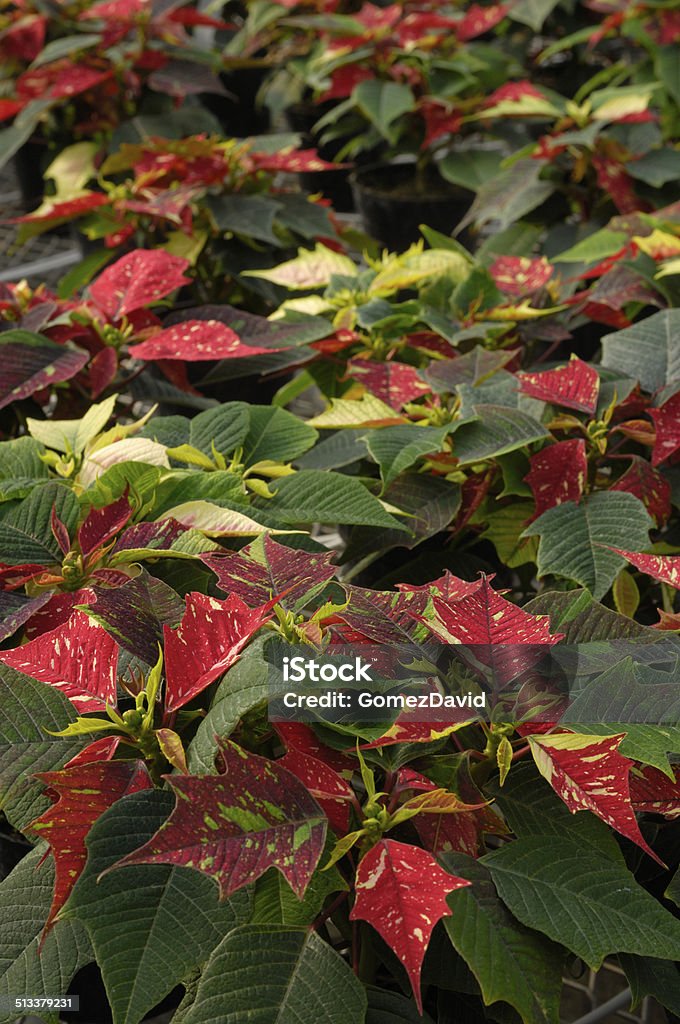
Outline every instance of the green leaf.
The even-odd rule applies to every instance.
[[[672,181],[677,181],[680,177],[680,151],[670,148],[652,150],[637,159],[627,162],[626,170],[629,175],[656,188],[660,188],[665,184]]]
[[[192,501],[207,501],[226,508],[236,508],[248,512],[248,498],[244,493],[242,481],[237,474],[227,471],[217,470],[209,473],[197,472],[193,470],[179,470],[167,475],[157,489],[153,509],[156,518],[167,514],[173,507]]]
[[[543,166],[541,161],[529,159],[520,159],[483,184],[479,189],[476,197],[470,209],[458,226],[459,230],[471,223],[484,224],[493,220],[496,230],[502,231],[538,206],[552,194],[555,187],[553,183],[541,180],[539,176]]]
[[[86,866],[61,916],[81,922],[88,930],[113,1012],[114,1024],[135,1024],[178,984],[206,961],[225,933],[249,918],[252,899],[247,889],[220,903],[213,882],[197,872],[163,865],[140,865],[112,872],[99,879],[99,875],[117,861],[147,841],[170,814],[174,803],[171,793],[150,789],[119,800],[96,821],[87,838],[88,857]]]
[[[680,105],[680,68],[678,64],[676,47],[671,45],[654,47],[655,58],[654,63],[656,76],[660,79],[666,90],[675,101]]]
[[[348,887],[337,868],[333,867],[329,870],[317,870],[312,877],[303,899],[299,900],[280,872],[272,868],[256,882],[253,913],[251,921],[256,924],[278,924],[292,926],[305,926],[311,924],[320,912],[328,896],[336,892],[346,891]],[[328,861],[328,856],[323,856],[322,863]]]
[[[558,4],[559,0],[520,0],[520,2],[508,11],[508,16],[514,20],[526,25],[530,28],[537,32],[541,29],[546,19]]]
[[[161,472],[158,467],[139,462],[124,462],[112,466],[101,474],[87,489],[81,497],[83,503],[98,508],[111,504],[120,498],[128,487],[129,495],[138,508],[150,510],[153,504],[155,490],[161,477]]]
[[[61,692],[47,684],[36,681],[0,663],[0,807],[15,828],[21,830],[50,805],[41,781],[35,778],[35,773],[59,769],[83,747],[83,739],[69,741],[49,735],[46,730],[58,731],[76,720],[76,714],[72,704]]]
[[[26,563],[50,564],[61,563],[62,555],[56,540],[51,532],[50,519],[53,508],[66,527],[72,537],[80,513],[78,502],[73,492],[65,485],[51,481],[36,488],[17,506],[0,509],[0,560],[11,565]]]
[[[502,406],[480,404],[475,406],[475,411],[480,418],[475,422],[462,424],[455,433],[453,439],[453,454],[463,465],[495,457],[510,452],[548,436],[548,430],[534,417],[520,411]]]
[[[276,515],[282,523],[291,525],[307,522],[330,524],[366,525],[401,530],[408,529],[395,518],[387,513],[377,499],[358,480],[339,474],[332,474],[315,470],[303,470],[295,474],[272,482],[269,488],[275,492],[275,497],[263,505],[264,499],[258,499],[255,507],[264,508]]]
[[[437,162],[437,167],[441,174],[447,181],[473,191],[477,191],[487,181],[496,176],[500,169],[502,154],[496,150],[470,147],[452,152]]]
[[[493,543],[502,562],[511,569],[529,563],[535,563],[538,545],[535,539],[522,539],[522,532],[533,511],[533,504],[515,500],[514,502],[482,516],[488,524],[482,536]]]
[[[617,951],[667,959],[680,959],[680,923],[640,886],[625,865],[597,855],[592,849],[585,849],[575,838],[563,837],[557,845],[550,837],[541,836],[517,840],[483,858],[503,901],[521,922],[548,935],[551,939],[564,945],[597,971],[605,957]]]
[[[680,325],[680,310],[672,309],[659,312],[624,329],[602,337],[602,365],[618,371],[639,381],[643,389],[654,393],[672,382],[680,379],[680,347],[677,342]]]
[[[88,442],[103,430],[113,413],[117,395],[113,395],[99,403],[93,404],[82,418],[70,420],[39,420],[27,418],[27,427],[30,434],[48,448],[64,453],[80,455]]]
[[[361,460],[366,457],[365,428],[348,428],[337,430],[324,438],[295,462],[300,469],[335,469]]]
[[[38,483],[45,481],[49,478],[49,470],[39,456],[43,451],[42,446],[32,438],[25,436],[0,443],[0,501],[26,497]]]
[[[51,904],[54,884],[54,863],[51,856],[41,863],[47,849],[45,844],[41,843],[29,853],[0,885],[0,919],[4,923],[0,932],[0,997],[21,995],[50,996],[65,994],[76,972],[94,958],[85,928],[75,922],[58,921],[47,937],[42,948],[38,949],[40,934]],[[40,1019],[47,1024],[57,1024],[60,1014],[56,1012],[43,1014]],[[16,1018],[16,1012],[0,1013],[0,1024],[11,1024]]]
[[[658,631],[645,626],[617,613],[594,600],[589,591],[582,589],[567,592],[559,591],[547,592],[533,599],[525,606],[525,610],[533,614],[546,614],[550,616],[552,633],[564,633],[564,643],[569,644],[577,644],[618,639],[645,639],[649,642],[659,641]]]
[[[618,653],[612,644],[610,650],[604,649],[602,659],[605,670],[594,678],[576,679],[571,687],[569,708],[559,720],[564,723],[637,723],[671,727],[680,721],[680,691],[673,673],[661,671],[652,665],[641,663],[633,656],[624,657],[625,651]],[[672,655],[665,643],[659,651],[659,661]],[[680,654],[680,644],[676,649],[676,659]],[[646,660],[644,648],[640,655]],[[583,653],[587,658],[587,646]]]
[[[281,244],[273,230],[274,221],[282,205],[274,199],[266,195],[251,195],[237,194],[209,197],[206,205],[219,230],[247,236],[277,246]]]
[[[432,1018],[425,1012],[422,1016],[417,1009],[413,1000],[388,990],[368,987],[366,991],[368,1002],[368,1007],[365,1024],[432,1024]]]
[[[384,488],[388,488],[395,478],[415,463],[422,456],[440,451],[442,444],[449,432],[450,427],[424,427],[413,425],[399,425],[370,431],[364,436],[369,453],[379,466]]]
[[[207,715],[200,723],[195,735],[187,749],[187,763],[191,774],[206,774],[215,772],[215,757],[218,747],[216,737],[226,738],[231,735],[242,716],[265,701],[272,692],[269,661],[264,658],[265,646],[275,641],[271,635],[257,638],[245,650],[238,662],[227,671],[218,687]]]
[[[415,98],[409,86],[405,84],[371,78],[358,84],[352,92],[353,99],[365,115],[374,125],[383,137],[391,141],[396,140],[396,133],[392,126],[394,121],[402,115],[414,109],[415,105]]]
[[[680,1015],[680,971],[677,964],[669,960],[663,960],[633,956],[628,954],[620,954],[618,958],[631,990],[632,1002],[631,1009],[635,1010],[646,996],[651,996],[676,1015]]]
[[[652,522],[642,502],[628,492],[594,492],[579,503],[567,502],[546,511],[523,532],[525,537],[540,536],[537,565],[539,576],[552,574],[573,580],[588,588],[596,599],[603,597],[608,591],[626,560],[603,545],[610,545],[634,551],[642,550],[648,543],[648,533]]]
[[[618,252],[628,242],[628,235],[624,232],[603,228],[589,235],[584,239],[568,249],[554,257],[554,262],[564,263],[568,262],[581,263],[598,262]]]
[[[344,959],[313,931],[262,925],[243,925],[231,931],[212,955],[200,980],[193,1003],[175,1019],[176,1024],[244,1024],[265,1024],[312,1021],[316,1024],[363,1024],[366,1012],[366,994]]]
[[[55,61],[63,57],[73,57],[77,53],[101,43],[102,37],[99,33],[79,33],[55,39],[45,45],[33,63],[31,68],[36,68],[50,62]]]
[[[250,428],[243,441],[243,460],[246,466],[251,466],[260,461],[265,460],[287,463],[292,461],[312,447],[318,436],[317,431],[292,414],[282,409],[265,406],[250,406]]]
[[[500,1001],[508,1003],[517,1010],[525,1024],[558,1023],[562,983],[563,955],[559,947],[547,942],[542,935],[521,925],[512,915],[499,898],[487,867],[464,854],[449,853],[442,856],[442,864],[451,874],[470,880],[472,885],[450,894],[447,900],[453,915],[446,918],[444,924],[452,944],[469,965],[480,986],[485,1006]]]
[[[672,901],[678,906],[680,906],[680,869],[677,869],[666,891],[665,896]]]
[[[185,420],[188,435],[186,441],[210,457],[214,448],[223,455],[228,455],[243,444],[248,431],[250,420],[250,408],[245,402],[230,402],[213,409],[206,410],[190,421]],[[156,428],[155,420],[151,420],[146,429],[148,435],[153,435]],[[159,436],[160,443],[166,443],[163,436]],[[168,417],[167,420],[178,420],[178,417]]]

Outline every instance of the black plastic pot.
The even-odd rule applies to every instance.
[[[52,155],[45,144],[37,141],[28,141],[16,152],[12,158],[23,203],[28,210],[32,209],[42,199],[44,192],[44,186],[43,173],[50,161]]]
[[[270,129],[270,117],[268,109],[257,102],[258,92],[270,70],[266,67],[249,67],[221,73],[218,77],[229,95],[209,94],[205,93],[201,94],[201,102],[217,119],[226,134],[239,138],[255,135],[265,134]]]
[[[419,225],[425,224],[444,234],[451,234],[471,205],[474,193],[446,182],[434,168],[428,168],[424,175],[417,179],[415,165],[411,163],[378,164],[358,169],[349,176],[356,207],[362,218],[364,230],[392,251],[403,251],[420,238]],[[464,246],[471,247],[472,241],[470,234],[463,232],[456,237]]]

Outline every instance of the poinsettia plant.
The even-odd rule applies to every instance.
[[[473,5],[462,17],[429,3],[391,4],[383,8],[365,2],[353,16],[335,19],[319,15],[319,40],[304,61],[292,65],[317,102],[332,106],[316,124],[324,139],[346,139],[342,154],[352,157],[365,151],[381,151],[388,154],[407,153],[418,157],[421,164],[435,159],[442,169],[459,157],[444,159],[459,135],[464,132],[468,114],[479,106],[485,96],[504,83],[515,66],[503,49],[475,41],[503,21],[508,9],[501,4],[484,7]]]
[[[288,134],[246,139],[223,139],[203,134],[176,139],[154,137],[139,143],[123,143],[118,151],[111,153],[97,169],[97,147],[83,144],[67,148],[45,174],[55,182],[56,190],[34,211],[14,220],[21,225],[20,238],[27,238],[74,220],[87,238],[111,251],[124,251],[134,244],[166,251],[172,257],[186,259],[194,268],[194,299],[200,301],[242,299],[247,286],[255,287],[244,275],[247,270],[270,265],[280,254],[321,238],[342,250],[339,227],[325,201],[276,184],[277,177],[285,173],[322,171],[334,166],[319,158],[315,151],[296,148],[297,136]],[[97,188],[84,187],[96,178]]]
[[[164,7],[142,0],[107,0],[94,4],[61,4],[50,8],[24,1],[3,4],[0,14],[0,52],[2,56],[0,120],[8,124],[0,133],[0,165],[5,163],[31,137],[59,149],[75,138],[107,138],[122,123],[138,113],[163,114],[172,121],[173,99],[177,105],[202,92],[224,92],[215,72],[222,66],[221,55],[192,46],[191,26],[228,27],[221,21],[182,2]],[[195,106],[193,119],[209,116]]]
[[[571,710],[600,699],[616,705],[621,671],[668,678],[645,657],[630,668],[632,650],[650,652],[656,635],[640,626],[636,644],[606,643],[630,635],[626,617],[608,611],[584,590],[546,595],[524,610],[481,577],[468,582],[449,573],[424,585],[381,592],[337,580],[329,553],[297,549],[266,535],[242,550],[204,553],[201,564],[212,594],[194,591],[172,599],[136,579],[123,585],[119,602],[88,598],[61,625],[0,653],[0,684],[7,693],[7,725],[21,732],[34,760],[30,777],[22,760],[3,761],[4,812],[37,846],[0,886],[0,902],[14,905],[15,946],[0,983],[9,992],[20,971],[65,991],[77,971],[93,959],[99,964],[115,1020],[139,1021],[178,984],[186,990],[176,1018],[202,1021],[215,997],[228,1013],[260,1012],[266,1020],[299,1005],[330,1024],[339,1003],[358,1020],[444,1020],[444,1006],[465,1004],[491,1020],[511,1009],[525,1022],[557,1021],[564,966],[576,957],[594,968],[615,954],[636,990],[674,1004],[677,986],[672,960],[680,957],[680,925],[648,888],[678,899],[672,833],[680,802],[669,753],[677,742],[677,728],[639,724],[644,705],[618,729],[591,725],[553,705],[552,719],[534,718],[547,693],[527,690],[526,666],[566,644],[609,651],[615,663],[586,662]],[[377,652],[407,642],[424,652],[460,645],[501,674],[503,690],[518,670],[523,711],[515,721],[465,712],[437,722],[407,711],[341,722],[321,710],[310,722],[268,719],[273,667],[287,651],[305,650],[311,659],[339,644]],[[16,897],[31,878],[31,912]],[[162,958],[157,953],[157,927],[165,922]],[[436,673],[427,659],[415,672]],[[266,967],[266,989],[255,983]],[[133,601],[135,617],[120,614]],[[667,688],[664,708],[676,699]],[[624,887],[626,903],[612,897]]]

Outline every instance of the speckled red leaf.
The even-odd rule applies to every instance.
[[[557,405],[591,414],[596,410],[599,391],[599,376],[595,370],[577,357],[573,357],[566,366],[553,370],[532,373],[524,372],[516,374],[520,385],[520,390],[534,398]]]
[[[0,590],[13,590],[24,585],[28,581],[42,575],[46,570],[45,564],[35,563],[25,563],[17,565],[9,565],[5,563],[0,563]]]
[[[300,780],[316,800],[327,817],[332,828],[336,833],[344,835],[349,827],[350,805],[353,798],[353,791],[346,781],[329,765],[309,754],[291,746],[285,755],[275,763],[279,766],[284,767]]]
[[[76,217],[109,202],[108,197],[100,193],[91,193],[74,199],[57,202],[44,201],[39,210],[11,219],[11,223],[28,223],[57,220],[65,218]]]
[[[394,31],[395,36],[400,46],[412,48],[418,41],[434,36],[441,36],[444,32],[450,35],[457,28],[460,23],[454,19],[429,11],[414,11],[401,17],[395,26]]]
[[[256,555],[259,545],[251,544],[237,552],[217,553],[209,552],[201,556],[202,561],[216,574],[218,585],[225,593],[238,595],[250,605],[263,604],[271,598],[281,595],[280,603],[287,608],[301,608],[333,578],[335,569],[331,562],[333,554],[314,554],[286,547],[265,535],[264,542],[264,561]]]
[[[422,721],[423,714],[419,712],[419,720],[410,719],[408,713],[401,714],[395,722],[382,736],[375,740],[361,745],[361,749],[374,749],[404,743],[429,743],[449,735],[458,728],[460,724],[470,720],[471,714],[468,710],[451,710],[450,717],[445,721]]]
[[[95,587],[96,600],[92,603],[88,602],[88,610],[96,621],[107,630],[120,646],[151,666],[157,661],[159,645],[163,639],[163,625],[174,626],[181,620],[184,609],[184,603],[174,589],[143,569],[135,578],[123,577],[123,585]]]
[[[106,704],[116,705],[118,646],[103,628],[89,619],[83,612],[74,611],[66,623],[49,632],[39,636],[18,648],[0,652],[0,660],[14,668],[36,679],[50,684],[61,690],[82,713],[104,710]]]
[[[114,867],[132,864],[159,863],[190,867],[208,874],[217,881],[222,899],[255,880],[272,866],[281,872],[300,899],[303,895],[323,853],[327,824],[326,817],[303,783],[277,762],[249,753],[227,739],[221,749],[225,772],[220,775],[196,776],[165,776],[178,799],[169,818],[145,845],[121,860]]]
[[[321,761],[330,767],[336,772],[343,773],[348,777],[356,770],[356,762],[346,755],[327,746],[320,741],[310,726],[301,722],[277,722],[275,726],[277,732],[283,741],[287,749],[294,749]]]
[[[453,534],[459,533],[470,520],[484,500],[495,477],[495,468],[492,464],[485,472],[470,474],[463,483],[461,489],[461,504],[458,512],[450,528]]]
[[[146,341],[130,347],[130,355],[143,360],[164,359],[179,359],[191,361],[201,361],[218,359],[250,357],[282,350],[249,345],[242,343],[237,333],[226,325],[216,320],[188,320],[165,329]]]
[[[452,574],[449,570],[445,570],[444,576],[423,585],[398,584],[397,588],[403,592],[423,591],[431,594],[435,594],[447,600],[458,600],[480,589],[483,583],[481,579],[470,582],[462,580]],[[494,578],[490,575],[489,580]]]
[[[423,381],[415,368],[398,362],[382,363],[360,359],[353,359],[348,363],[347,375],[362,384],[369,392],[398,412],[407,403],[431,392],[431,388]]]
[[[118,369],[118,353],[114,347],[105,347],[98,352],[91,361],[87,369],[87,374],[91,399],[97,399],[102,393],[114,380]]]
[[[680,450],[680,390],[658,408],[650,409],[649,414],[653,419],[656,430],[656,434],[652,456],[652,465],[657,466],[673,456]]]
[[[0,54],[6,58],[23,60],[28,64],[35,60],[44,46],[47,22],[47,16],[40,14],[30,14],[23,5],[16,4],[17,9],[21,6],[23,10],[21,15],[15,23],[4,29],[0,43]]]
[[[642,554],[614,547],[609,548],[620,555],[636,568],[642,572],[660,581],[680,590],[680,556],[666,555]]]
[[[630,770],[634,762],[618,753],[618,748],[626,733],[601,737],[568,733],[543,737],[529,736],[529,742],[536,766],[572,813],[583,810],[590,810],[613,828],[644,850],[657,862],[662,863],[646,842],[640,831],[631,802],[629,783]]]
[[[423,1012],[420,979],[422,964],[434,927],[442,917],[452,915],[446,900],[447,894],[472,883],[445,872],[429,852],[391,839],[382,838],[363,858],[358,866],[355,885],[356,899],[350,915],[350,920],[365,920],[374,927],[394,952],[407,971],[419,1011]]]
[[[190,279],[184,275],[190,261],[180,257],[173,256],[161,249],[154,250],[136,249],[122,257],[104,270],[89,287],[89,297],[109,319],[116,321],[125,315],[157,302],[181,286],[190,283]]]
[[[89,601],[94,599],[94,592],[91,588],[87,587],[71,592],[57,592],[52,594],[47,602],[31,617],[26,626],[25,632],[26,638],[32,639],[57,628],[67,623],[76,605],[85,604]]]
[[[482,105],[486,108],[495,106],[504,101],[515,102],[519,102],[524,96],[545,100],[545,94],[538,89],[528,80],[523,80],[515,82],[509,82],[501,86],[488,96]]]
[[[23,593],[16,594],[9,591],[0,589],[0,641],[4,641],[14,635],[21,626],[25,623],[48,601],[50,596],[48,592],[32,598],[26,597]]]
[[[197,592],[186,595],[186,611],[177,630],[164,626],[166,686],[166,708],[172,712],[183,706],[236,662],[241,651],[255,632],[271,617],[272,601],[257,608],[249,608],[237,595],[230,595],[226,600],[221,601]]]
[[[419,101],[418,112],[424,123],[424,134],[421,148],[425,149],[444,135],[455,134],[459,132],[463,123],[464,113],[462,109],[451,107],[451,104],[425,98]]]
[[[42,389],[72,378],[85,366],[89,357],[87,352],[77,348],[58,345],[36,335],[29,335],[24,341],[18,333],[12,335],[17,340],[4,340],[0,347],[0,357],[2,368],[0,387],[0,409],[32,395]]]
[[[325,160],[319,157],[315,149],[300,150],[290,149],[272,153],[261,153],[255,152],[248,154],[247,159],[257,170],[276,172],[294,173],[333,170],[339,167],[346,167],[346,164],[336,164]]]
[[[631,770],[629,778],[631,800],[635,811],[660,814],[668,818],[675,818],[680,817],[680,780],[673,780],[656,768],[646,765],[635,765]]]
[[[235,25],[201,12],[192,7],[185,7],[171,11],[167,16],[167,20],[176,23],[187,26],[203,26],[226,30],[233,30],[237,28]]]
[[[499,817],[487,806],[483,805],[473,810],[462,810],[453,814],[438,814],[431,812],[418,814],[412,821],[425,848],[436,855],[446,852],[463,852],[475,858],[479,856],[482,834],[504,834],[508,831]],[[400,769],[398,780],[401,787],[419,792],[432,792],[438,787],[431,780],[409,768]],[[464,795],[466,803],[483,804],[483,797],[470,781],[470,792]]]
[[[91,19],[107,21],[112,19],[116,21],[128,22],[133,20],[149,6],[144,0],[103,0],[103,2],[95,3],[79,13],[78,20],[86,20]]]
[[[652,624],[652,628],[664,631],[676,631],[680,630],[680,612],[667,612],[661,608],[657,608],[657,612],[659,617],[658,621]]]
[[[635,194],[632,180],[623,166],[619,161],[603,155],[595,154],[592,158],[592,163],[596,173],[597,182],[600,187],[613,202],[620,214],[632,213],[637,210],[649,208]]]
[[[83,555],[90,554],[94,549],[106,544],[122,529],[132,516],[134,511],[128,502],[127,491],[116,501],[100,509],[92,508],[78,530],[78,542]]]
[[[103,761],[108,761],[112,760],[116,752],[121,741],[121,736],[102,736],[85,747],[65,764],[63,768],[70,768],[86,764]]]
[[[633,494],[643,502],[658,526],[663,526],[669,517],[671,510],[671,484],[640,455],[625,456],[631,460],[630,466],[615,483],[611,486],[610,490],[617,491],[623,491]]]
[[[43,939],[52,926],[56,917],[66,901],[85,865],[87,856],[85,841],[91,827],[104,811],[124,795],[153,787],[146,768],[141,761],[109,761],[105,760],[68,767],[60,771],[42,773],[38,775],[57,799],[56,803],[28,826],[49,844],[55,860],[56,875],[53,899],[43,932]]]
[[[530,471],[524,478],[531,488],[536,506],[533,518],[536,518],[548,509],[567,501],[573,501],[578,503],[583,493],[587,477],[587,462],[585,441],[581,438],[558,442],[542,449],[529,458]]]
[[[61,551],[64,555],[70,551],[71,545],[68,529],[58,515],[54,506],[50,514],[50,525],[51,531]]]
[[[482,35],[497,25],[506,15],[510,5],[502,4],[497,4],[484,7],[473,3],[467,10],[463,18],[457,25],[456,34],[459,40],[464,42]]]
[[[27,70],[19,76],[16,82],[16,92],[19,97],[29,99],[40,98],[57,99],[70,98],[94,87],[113,76],[113,68],[103,69],[74,64],[72,60],[66,58],[37,68]]]
[[[329,87],[319,98],[320,103],[332,99],[343,99],[349,96],[359,83],[373,77],[372,72],[367,68],[357,64],[347,64],[334,70],[331,75],[331,83]],[[318,115],[321,116],[321,110]]]
[[[559,635],[551,635],[549,631],[550,621],[547,615],[533,615],[507,600],[491,587],[487,578],[483,578],[479,587],[473,592],[458,600],[450,601],[434,596],[432,600],[437,619],[429,625],[445,642],[475,645],[530,645],[555,644],[560,639]]]
[[[393,593],[385,591],[376,591],[351,585],[345,587],[349,600],[349,606],[337,614],[349,626],[365,636],[371,643],[389,645],[416,642],[423,631],[417,624],[416,617],[424,613],[428,602],[428,596],[425,592],[407,593]]]
[[[117,556],[124,552],[142,549],[167,550],[171,548],[174,543],[187,529],[171,516],[159,522],[144,522],[136,524],[127,528],[116,543],[112,553]]]
[[[494,261],[489,270],[498,288],[506,294],[518,297],[531,295],[543,287],[553,275],[554,269],[545,257],[537,258],[510,256],[500,256]]]

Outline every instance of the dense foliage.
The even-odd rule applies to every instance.
[[[182,6],[123,2],[50,13],[26,3],[2,7],[3,98],[4,152],[36,132],[51,148],[47,194],[21,221],[25,237],[72,223],[88,238],[88,256],[52,290],[22,282],[0,286],[0,840],[26,854],[0,882],[0,995],[81,993],[87,965],[98,964],[114,1024],[137,1024],[166,999],[178,1024],[230,1021],[401,1024],[466,1020],[558,1024],[564,977],[617,958],[637,1004],[647,995],[680,1013],[679,843],[680,419],[680,217],[677,84],[670,57],[679,32],[676,5],[529,2],[507,5],[248,3],[209,17]],[[423,224],[420,241],[391,253],[336,214],[326,199],[299,191],[293,175],[337,173],[299,134],[224,136],[195,96],[209,86],[175,69],[190,57],[201,67],[269,66],[262,94],[318,103],[314,142],[351,158],[409,156],[471,194],[459,241]],[[372,691],[449,698],[437,713],[385,701],[374,714],[282,714],[284,658],[345,658],[348,651],[372,660]],[[96,65],[105,82],[132,81],[127,105],[55,86],[65,53],[76,52],[73,75]],[[150,97],[162,71],[193,95],[173,112]],[[50,68],[45,100],[31,108],[25,82]],[[191,32],[199,27],[218,33],[201,61]],[[90,101],[106,123],[80,121]]]

